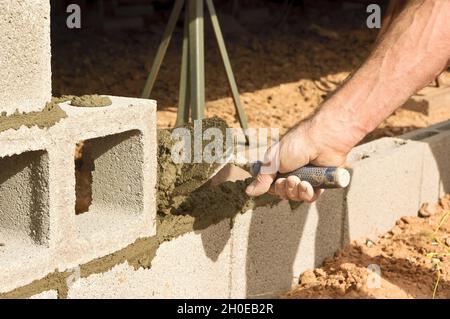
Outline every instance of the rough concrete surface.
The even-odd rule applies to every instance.
[[[1,0],[0,5],[0,43],[0,110],[12,115],[16,110],[23,112],[40,111],[51,98],[51,81],[50,18],[50,0]]]
[[[67,153],[74,154],[75,142],[86,141],[97,146],[93,156],[93,202],[91,210],[81,215],[70,214],[66,217],[75,228],[75,238],[71,238],[67,235],[60,239],[67,242],[72,241],[71,248],[64,251],[65,261],[74,266],[111,253],[133,243],[137,238],[154,235],[156,224],[155,220],[156,212],[155,186],[156,182],[156,127],[155,118],[156,104],[150,100],[110,97],[113,104],[107,107],[95,108],[81,108],[71,106],[67,103],[60,105],[69,117],[51,129],[59,136],[70,136]],[[71,175],[60,181],[67,189],[74,190],[74,160],[67,157],[67,164],[72,170],[65,170]],[[71,207],[75,207],[75,193],[71,192],[70,197]],[[101,190],[101,186],[107,187],[107,193]],[[81,122],[84,130],[79,128]],[[107,151],[107,145],[111,146]]]
[[[421,181],[421,194],[420,201],[423,202],[433,203],[446,193],[450,192],[450,121],[439,123],[427,128],[417,130],[401,136],[404,139],[411,139],[419,142],[424,145],[423,164],[423,169]]]
[[[403,216],[416,214],[420,206],[421,180],[424,149],[422,144],[413,141],[391,138],[383,138],[354,148],[349,157],[349,166],[352,176],[351,185],[347,188],[346,201],[347,211],[345,224],[348,228],[347,232],[349,240],[358,239],[373,238],[390,229],[397,219]]]
[[[150,269],[135,269],[126,263],[119,264],[107,272],[92,275],[86,278],[82,278],[69,287],[68,298],[228,298],[230,281],[230,258],[231,248],[230,235],[230,220],[224,220],[202,231],[188,233],[161,245],[153,261]]]
[[[236,217],[232,233],[231,288],[231,297],[236,298],[248,298],[269,297],[290,289],[292,284],[296,282],[301,272],[320,264],[325,258],[331,255],[342,246],[344,226],[342,222],[344,215],[343,204],[344,190],[328,190],[320,200],[313,204],[302,203],[291,207],[288,201],[283,201],[273,206],[260,207]]]
[[[56,290],[49,290],[35,295],[29,298],[30,299],[56,299],[58,298],[58,294]]]
[[[52,127],[44,129],[23,126],[17,130],[7,130],[0,133],[0,160],[2,164],[1,180],[0,193],[0,240],[3,244],[0,248],[0,292],[6,292],[44,277],[56,269],[63,271],[120,249],[132,243],[138,238],[154,235],[156,210],[155,194],[156,172],[156,145],[155,102],[147,100],[110,97],[114,105],[102,108],[79,108],[65,104],[60,106],[68,116]],[[94,197],[92,210],[81,216],[75,216],[75,170],[74,155],[76,142],[98,138],[102,139],[94,153],[95,172],[93,185]],[[100,183],[105,184],[110,194],[100,191]],[[102,178],[98,177],[97,172],[102,172]]]

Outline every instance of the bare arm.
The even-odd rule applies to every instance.
[[[275,153],[279,152],[279,172],[287,172],[310,163],[317,165],[341,165],[345,160],[347,154],[365,135],[373,130],[395,110],[405,103],[410,96],[433,80],[447,65],[450,59],[450,0],[410,0],[407,6],[393,22],[377,44],[372,53],[365,62],[341,88],[323,104],[319,111],[310,120],[302,122],[288,133],[275,147],[268,151],[267,162],[276,161]],[[286,179],[279,179],[271,191],[283,198],[312,201],[317,198],[319,191],[314,191],[310,185],[293,176]],[[267,174],[260,174],[252,185],[246,190],[250,196],[257,196],[268,191],[276,173],[266,170]]]
[[[352,134],[344,136],[345,147],[350,148],[357,144],[365,135],[373,130],[395,110],[404,104],[410,96],[428,84],[443,71],[450,59],[450,0],[412,0],[393,23],[372,53],[362,66],[323,106],[314,119],[316,123],[330,129],[330,134],[339,134],[339,129],[349,130]]]

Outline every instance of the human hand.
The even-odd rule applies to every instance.
[[[299,168],[308,164],[319,166],[338,166],[344,164],[347,154],[351,148],[345,143],[346,137],[344,136],[346,132],[341,133],[342,139],[334,134],[333,130],[327,130],[316,124],[318,122],[313,119],[302,122],[286,134],[279,142],[268,149],[265,156],[264,162],[260,172],[253,183],[247,187],[246,193],[250,196],[258,196],[268,192],[276,195],[283,199],[312,202],[316,200],[323,190],[319,189],[313,189],[312,185],[306,181],[302,181],[296,176],[290,176],[286,178],[279,178],[273,183],[277,173],[287,173]]]

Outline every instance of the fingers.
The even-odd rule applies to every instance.
[[[276,180],[273,186],[270,190],[270,194],[271,193],[278,196],[283,199],[287,200],[287,199],[295,201],[305,201],[310,203],[315,201],[324,191],[320,189],[314,190],[311,184],[305,181],[301,181],[297,176],[290,176],[286,178],[280,178]]]
[[[259,196],[269,191],[270,188],[276,175],[275,173],[273,174],[258,174],[254,181],[246,188],[246,191],[247,195],[252,197]]]

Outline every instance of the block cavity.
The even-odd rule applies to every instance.
[[[91,241],[98,241],[99,237],[105,239],[114,234],[126,231],[134,224],[139,222],[139,217],[143,215],[143,192],[143,148],[141,132],[135,130],[88,140],[84,141],[83,154],[80,162],[82,175],[78,177],[76,186],[78,201],[85,201],[85,205],[78,204],[76,222],[79,235],[84,239]]]

